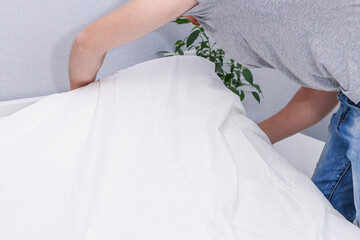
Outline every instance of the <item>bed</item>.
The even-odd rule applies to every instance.
[[[290,162],[300,171],[309,177],[311,177],[321,153],[325,143],[322,141],[306,135],[298,133],[279,142],[274,144],[274,148]],[[45,95],[41,97],[30,98],[7,101],[0,102],[0,119],[10,115],[46,97]]]
[[[268,138],[255,123],[246,117],[246,111],[237,97],[225,87],[213,71],[212,63],[202,58],[194,56],[176,56],[167,58],[151,60],[128,68],[76,90],[41,98],[4,102],[0,106],[0,156],[0,239],[84,239],[88,240],[103,239],[170,239],[174,240],[225,239],[264,239],[268,240],[309,239],[360,239],[360,230],[347,221],[328,203],[309,178],[323,147],[322,142],[299,133],[272,146]]]

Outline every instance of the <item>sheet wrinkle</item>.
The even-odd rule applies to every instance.
[[[301,186],[301,185],[296,186],[294,189],[294,185],[290,185],[286,184],[283,182],[283,178],[278,175],[274,169],[271,163],[266,161],[266,158],[263,158],[258,152],[253,145],[252,141],[249,140],[248,136],[244,134],[244,131],[252,132],[253,131],[249,128],[250,124],[246,124],[242,125],[246,128],[243,129],[238,126],[233,118],[233,114],[229,114],[227,117],[232,121],[232,126],[239,130],[239,133],[242,134],[247,141],[248,144],[246,144],[247,147],[251,146],[252,149],[255,157],[259,159],[265,160],[266,163],[269,171],[267,172],[270,176],[271,179],[274,179],[274,182],[276,187],[275,188],[278,192],[282,192],[285,191],[294,198],[292,200],[296,200],[298,204],[302,206],[302,207],[306,207],[303,202],[299,196],[299,191],[298,191]],[[304,185],[311,181],[305,177],[300,172],[299,174],[300,176],[309,181],[302,181],[302,185]],[[224,136],[225,141],[226,141],[229,148],[230,152],[232,152],[232,147],[230,147],[228,143],[228,139]],[[278,201],[282,200],[283,201],[285,199],[285,195],[282,199],[278,199]],[[269,200],[265,202],[269,203]],[[234,156],[233,152],[232,155]],[[236,159],[235,156],[234,159]]]
[[[230,116],[230,117],[234,123],[235,127],[236,125],[248,140],[248,142],[252,147],[252,148],[257,154],[261,159],[262,157],[264,161],[267,162],[268,167],[274,169],[274,162],[271,162],[267,160],[269,159],[260,153],[267,150],[265,150],[255,146],[254,143],[249,136],[253,134],[254,135],[263,136],[258,138],[256,138],[260,140],[261,138],[266,141],[264,134],[259,134],[264,132],[251,120],[248,120],[249,124],[244,124],[242,128],[238,127],[235,123],[235,121],[232,114],[231,116]],[[300,172],[298,170],[296,179],[299,179],[302,183],[303,184],[310,182],[310,179]],[[281,182],[285,183],[283,178],[281,178],[277,171],[273,171],[272,173],[276,175],[279,180],[283,180]],[[293,186],[287,186],[288,189],[296,187],[296,188],[300,186],[298,182],[297,182],[296,186],[292,185]],[[279,153],[274,150],[274,151],[279,157],[284,158]],[[268,145],[272,147],[271,143],[267,145],[266,144],[262,146],[269,148],[268,147]],[[287,161],[287,163],[291,165],[292,164]]]
[[[15,178],[8,179],[1,181],[0,180],[0,185],[4,185],[15,182],[16,181],[18,181],[24,178],[24,177],[28,177],[25,175],[21,175],[23,176],[19,176]]]
[[[43,124],[54,119],[56,117],[62,112],[66,109],[81,96],[81,92],[80,94],[76,95],[72,100],[67,103],[63,104],[56,112],[52,113],[52,115],[44,117],[44,119],[40,119],[42,120],[36,122],[33,126],[29,126],[25,129],[22,129],[21,132],[17,129],[15,134],[14,132],[12,138],[11,136],[7,138],[6,137],[5,143],[1,143],[1,138],[0,141],[0,149],[4,147],[8,144],[20,138],[20,137],[30,133],[38,129]],[[42,102],[48,100],[46,99],[45,99],[40,100],[40,101],[29,106],[24,109],[22,109],[3,119],[4,121],[0,122],[0,132],[3,132],[5,136],[9,127],[6,127],[6,123],[12,121],[19,121],[23,123],[27,123],[28,119],[23,116],[22,116],[25,111],[29,111],[33,109],[37,110],[38,105],[42,104]],[[59,94],[55,94],[51,96],[49,97],[57,97],[61,95]],[[52,108],[55,107],[59,107],[57,106],[52,106]],[[80,91],[82,92],[85,90],[83,89]]]
[[[79,201],[78,194],[79,196],[79,191],[76,186],[76,184],[72,181],[69,173],[62,164],[63,167],[62,170],[66,180],[68,181],[68,183],[71,187],[73,189],[72,194],[72,198],[78,202]],[[90,129],[93,127],[95,116],[96,115],[99,101],[100,95],[101,81],[98,80],[91,84],[93,85],[97,85],[97,95],[96,99],[97,99],[95,104],[94,109],[89,126],[89,130]],[[86,145],[87,147],[87,141],[85,140],[80,148],[80,150],[78,153],[78,157],[76,158],[80,158],[86,151],[87,153]],[[85,139],[88,139],[91,134],[91,131],[88,131],[88,133]],[[86,86],[84,89],[89,87],[90,86]]]
[[[238,218],[240,199],[240,193],[239,189],[241,185],[240,184],[237,170],[236,172],[236,194],[235,205],[233,206],[234,212],[233,210],[233,215],[231,216],[232,220],[236,220]],[[220,133],[221,135],[223,140],[226,145],[228,152],[231,154],[233,162],[232,160],[232,162],[236,170],[239,166],[237,163],[229,145],[225,137],[221,131]],[[230,222],[229,224],[231,224]]]

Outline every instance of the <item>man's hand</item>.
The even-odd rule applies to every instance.
[[[97,73],[102,65],[107,52],[111,49],[126,44],[146,35],[164,25],[170,21],[198,4],[197,0],[154,0],[150,1],[146,0],[131,0],[122,6],[91,24],[81,32],[78,35],[75,40],[70,54],[69,65],[69,77],[71,90],[86,85],[95,80]]]
[[[303,130],[307,129],[318,122],[331,112],[338,103],[337,96],[338,92],[329,92],[323,91],[302,87],[301,87],[286,107],[276,114],[260,123],[259,126],[268,136],[272,144]]]

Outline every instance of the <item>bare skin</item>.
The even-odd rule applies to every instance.
[[[317,123],[333,110],[338,103],[337,96],[337,92],[329,92],[323,91],[302,87],[301,87],[288,104],[283,109],[273,116],[260,123],[259,126],[268,136],[270,140],[273,144],[296,133],[306,129]]]
[[[78,34],[74,42],[71,50],[68,68],[69,72],[70,86],[71,90],[84,86],[96,80],[96,76],[103,63],[107,53],[109,50],[133,41],[157,29],[192,8],[198,4],[197,0],[155,0],[151,1],[145,0],[132,0],[121,7],[94,22]],[[326,92],[302,87],[295,95],[288,105],[279,112],[273,116],[258,125],[268,136],[271,142],[274,143],[305,129],[315,124],[327,115],[338,103],[335,92]],[[193,16],[185,15],[194,25],[200,25]]]
[[[104,61],[106,55],[109,50],[133,41],[159,28],[198,4],[196,0],[155,0],[151,1],[145,0],[132,0],[91,24],[78,34],[74,42],[71,50],[68,69],[69,73],[70,86],[71,90],[84,86],[95,80],[98,72]]]

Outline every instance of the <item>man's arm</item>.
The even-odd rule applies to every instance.
[[[336,98],[338,92],[329,92],[311,89],[309,88],[301,87],[288,104],[283,109],[273,116],[260,123],[259,126],[268,136],[270,140],[273,144],[296,133],[306,129],[317,123],[333,110],[338,103],[337,96]]]
[[[71,50],[68,69],[69,73],[70,87],[73,89],[86,85],[95,80],[97,74],[105,58],[107,51],[114,48],[133,41],[151,32],[164,25],[173,19],[179,16],[199,3],[195,0],[131,0],[131,1],[96,21],[91,24],[77,35]]]

